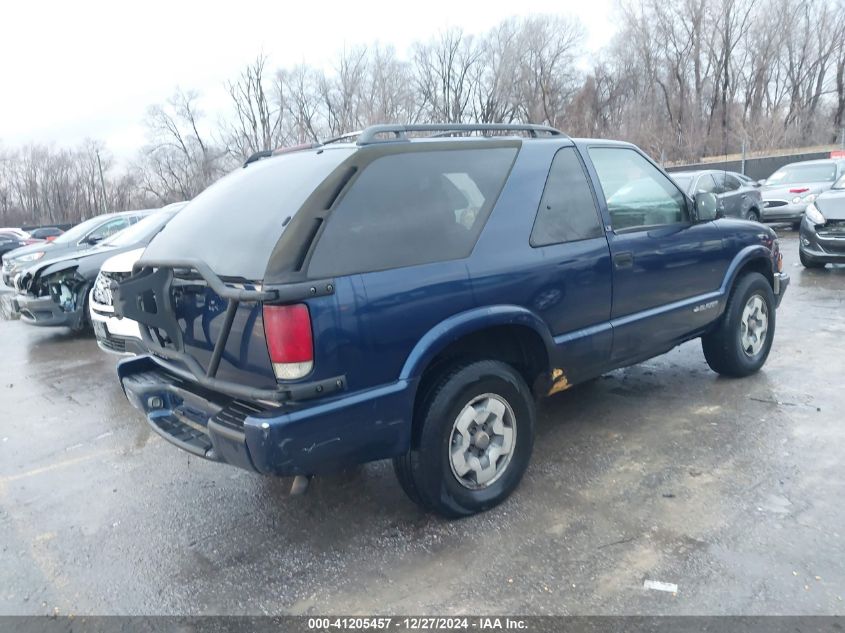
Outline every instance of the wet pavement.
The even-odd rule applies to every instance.
[[[707,369],[697,340],[655,359],[553,397],[541,405],[533,461],[521,486],[507,503],[483,515],[452,522],[425,515],[403,496],[387,463],[374,463],[337,476],[315,479],[307,496],[288,498],[290,480],[264,478],[192,457],[158,438],[125,400],[114,375],[115,358],[101,353],[92,338],[0,321],[0,614],[536,613],[540,614],[845,614],[845,392],[842,388],[845,342],[845,268],[808,271],[798,265],[796,236],[786,230],[781,241],[792,283],[779,313],[774,347],[764,371],[743,380],[722,379]],[[643,589],[645,579],[677,584],[677,593]]]

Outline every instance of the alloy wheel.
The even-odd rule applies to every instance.
[[[754,293],[748,300],[743,310],[740,322],[740,343],[745,354],[750,357],[756,356],[761,350],[765,344],[768,331],[768,308],[762,296]]]
[[[457,417],[453,426],[449,447],[449,463],[454,476],[464,487],[476,490],[486,488],[500,478],[507,468],[514,451],[517,430],[514,412],[510,405],[499,395],[487,393],[473,398],[461,411]]]

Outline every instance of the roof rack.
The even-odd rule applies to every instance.
[[[527,132],[531,138],[536,138],[541,134],[553,137],[558,136],[569,138],[566,134],[551,126],[531,124],[507,124],[485,123],[468,124],[458,123],[447,123],[443,124],[381,124],[369,126],[365,129],[347,133],[318,142],[304,143],[299,145],[255,152],[242,164],[244,168],[252,163],[262,159],[281,154],[317,148],[330,144],[346,141],[357,137],[357,146],[381,143],[409,141],[408,133],[431,132],[430,138],[438,138],[461,135],[476,132]],[[389,138],[377,138],[381,135],[393,135]]]
[[[271,156],[273,152],[272,150],[263,150],[252,153],[246,160],[241,167],[245,168],[252,163],[257,161]]]
[[[320,141],[320,145],[325,145],[345,141],[359,136],[364,132],[361,130],[351,132],[347,133],[337,136]]]
[[[407,133],[420,132],[438,132],[438,134],[432,134],[432,137],[450,136],[475,132],[527,132],[531,138],[535,138],[542,134],[550,136],[566,136],[563,132],[550,126],[530,124],[490,124],[478,123],[472,124],[448,123],[446,124],[386,124],[370,126],[358,134],[357,146],[366,145],[375,143],[405,141],[410,140]],[[382,135],[392,135],[392,137],[384,139],[377,138]]]

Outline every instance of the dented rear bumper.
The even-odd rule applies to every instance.
[[[241,400],[209,390],[174,373],[151,355],[123,360],[118,366],[118,374],[125,393],[132,404],[143,412],[152,428],[166,440],[195,455],[265,474],[288,475],[309,475],[332,471],[346,466],[393,457],[405,453],[410,445],[412,383],[403,381],[364,391],[305,403],[290,402],[283,404]]]

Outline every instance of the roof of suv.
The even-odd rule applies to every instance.
[[[542,141],[553,140],[582,145],[627,147],[636,148],[632,143],[609,139],[583,138],[572,138],[552,126],[529,124],[479,124],[449,123],[445,124],[381,124],[318,142],[255,152],[242,164],[244,168],[261,159],[303,151],[322,151],[330,149],[362,149],[366,147],[387,146],[412,142],[416,145],[450,142],[459,143],[483,140],[498,141],[517,139],[523,141]]]

